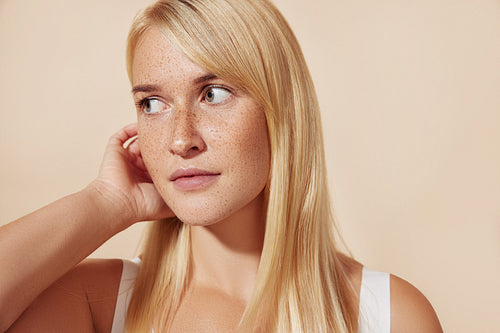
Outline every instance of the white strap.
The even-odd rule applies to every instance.
[[[359,333],[390,333],[390,322],[391,318],[390,309],[390,274],[371,270],[364,267],[362,275],[362,281],[360,293],[359,324]]]
[[[386,273],[374,271],[363,267],[360,295],[359,316],[359,333],[390,333],[390,275]],[[123,259],[123,267],[117,299],[111,333],[123,333],[126,314],[132,293],[135,281],[140,265],[141,260],[137,258],[133,260]]]
[[[136,279],[140,264],[140,260],[141,259],[137,258],[132,260],[122,259],[123,265],[122,273],[117,298],[111,333],[121,333],[125,332],[124,327],[126,314],[132,293],[134,284]]]

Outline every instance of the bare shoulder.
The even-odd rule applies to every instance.
[[[51,331],[66,332],[107,332],[111,331],[114,309],[118,292],[122,269],[122,261],[118,259],[88,259],[77,265],[38,296],[35,300],[14,324],[10,327],[8,332],[47,332]]]
[[[119,284],[121,276],[123,263],[121,259],[86,259],[76,266],[65,275],[62,279],[67,281],[78,280],[86,286],[84,287],[95,288],[102,290],[116,284],[117,289]]]
[[[431,304],[423,294],[416,288],[408,282],[394,275],[390,275],[390,302],[391,310],[391,332],[418,333],[426,332],[431,333],[441,333],[443,332],[437,316]],[[338,255],[354,288],[358,297],[360,296],[360,292],[363,276],[363,265],[351,258],[342,254]]]
[[[122,273],[123,263],[121,259],[87,259],[75,267],[70,274],[75,276],[76,283],[79,283],[85,292],[90,312],[97,332],[110,332],[111,330],[115,307]]]
[[[443,332],[437,316],[431,304],[423,294],[415,287],[406,281],[396,276],[390,275],[391,295],[391,332],[424,332],[435,333]]]

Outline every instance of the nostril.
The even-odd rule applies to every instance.
[[[170,124],[173,126],[170,129],[171,140],[170,149],[171,153],[184,157],[189,157],[198,154],[204,150],[205,144],[200,131],[200,121],[194,113],[194,111],[183,108],[179,108],[174,111]]]
[[[172,154],[177,155],[183,157],[190,157],[195,155],[201,153],[204,149],[205,144],[202,138],[196,133],[188,136],[184,136],[173,141],[170,146],[169,150]]]

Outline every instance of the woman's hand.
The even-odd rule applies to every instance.
[[[125,228],[138,221],[161,219],[175,216],[166,204],[154,185],[143,161],[140,151],[138,139],[131,139],[137,135],[137,124],[130,124],[113,135],[110,139],[106,148],[98,178],[90,184],[87,190],[96,191],[99,197],[103,199],[107,207],[112,210],[116,210],[117,219]],[[126,148],[124,144],[130,139],[134,140]]]
[[[157,219],[174,216],[154,186],[141,158],[138,142],[134,142],[125,149],[123,143],[137,134],[137,126],[133,124],[125,127],[110,138],[104,157],[98,178],[83,190],[69,195],[0,228],[0,253],[9,254],[0,257],[0,332],[6,331],[31,303],[39,295],[64,274],[115,234],[138,221]]]

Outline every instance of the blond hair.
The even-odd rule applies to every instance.
[[[255,288],[240,323],[239,330],[247,332],[355,332],[357,328],[357,300],[349,279],[346,265],[336,248],[336,233],[328,192],[319,107],[311,78],[300,47],[292,31],[279,11],[268,0],[163,0],[153,4],[136,17],[129,35],[127,53],[127,69],[131,80],[134,50],[145,32],[152,27],[156,28],[191,60],[209,72],[242,86],[264,107],[268,128],[271,152],[270,176],[266,187],[268,202],[265,237]],[[168,328],[186,289],[190,274],[190,227],[175,219],[153,222],[143,253],[143,262],[138,276],[126,319],[126,329],[134,332]]]

